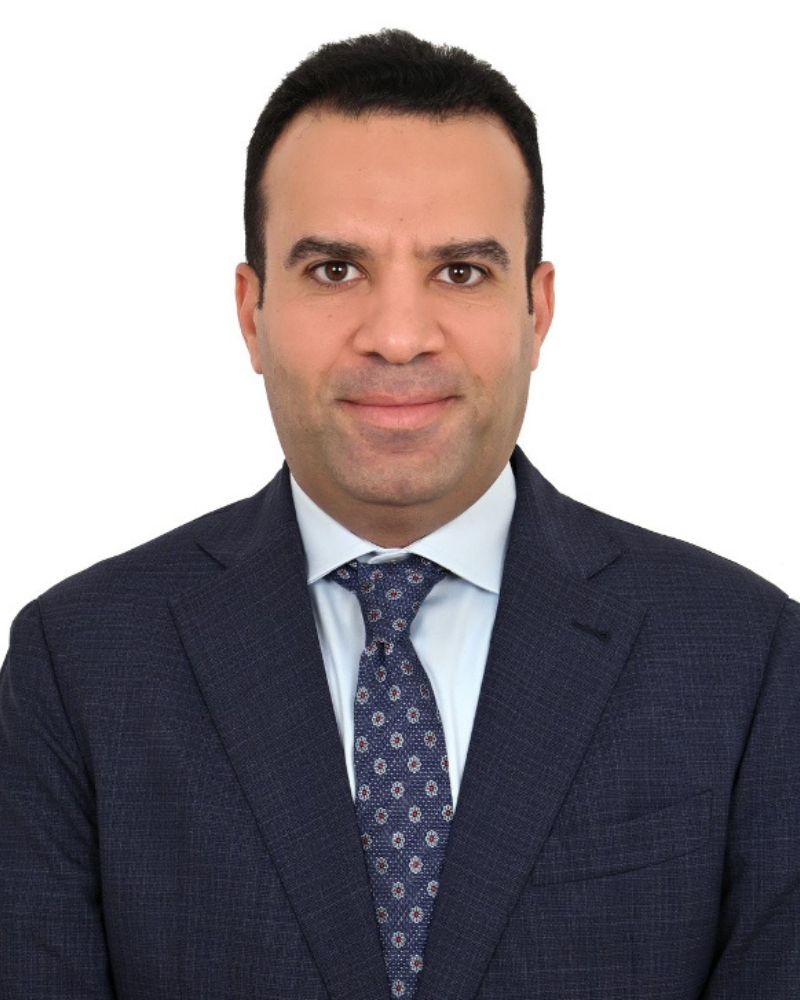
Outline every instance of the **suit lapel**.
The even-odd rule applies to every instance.
[[[591,511],[557,493],[517,450],[512,460],[516,473],[517,496],[498,608],[459,797],[440,878],[440,888],[429,933],[418,1000],[446,997],[472,998],[569,787],[641,625],[645,609],[621,601],[605,593],[597,577],[620,554],[615,544],[599,531]]]
[[[200,542],[227,569],[207,585],[171,601],[174,619],[216,727],[332,1000],[371,1000],[390,996],[372,899],[338,731],[317,638],[305,576],[305,560],[291,498],[286,465],[273,482],[236,512],[236,523],[228,525],[229,534]]]
[[[493,952],[557,814],[644,618],[645,607],[620,600],[602,586],[602,571],[621,554],[588,509],[558,494],[517,449],[512,457],[518,491],[495,625],[427,945],[418,999],[473,998]],[[225,569],[210,582],[171,601],[174,618],[209,710],[332,1000],[372,1000],[390,996],[371,893],[306,582],[304,554],[291,498],[286,465],[264,490],[238,505],[199,544]]]

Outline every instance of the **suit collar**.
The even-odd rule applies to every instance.
[[[621,551],[619,544],[601,528],[595,511],[559,493],[529,461],[518,445],[511,455],[510,463],[515,477],[516,499],[510,532],[516,541],[568,575],[587,580],[616,560]],[[295,511],[288,465],[284,462],[277,474],[268,484],[252,496],[219,511],[215,516],[202,519],[196,540],[203,549],[224,567],[246,561],[249,557],[269,550],[276,538],[285,539],[305,565],[305,554]]]
[[[299,546],[297,553],[304,561],[304,556],[291,493],[289,468],[285,462],[270,482],[250,497],[227,506],[200,520],[195,535],[196,543],[225,569],[246,562],[249,558],[269,550],[278,539],[285,540],[290,547]]]
[[[552,565],[554,569],[576,579],[589,580],[616,560],[622,552],[617,541],[603,529],[596,511],[558,492],[530,462],[520,448],[516,447],[510,459],[517,486],[517,504],[512,525],[512,533],[517,545]]]

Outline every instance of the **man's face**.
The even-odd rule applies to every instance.
[[[260,279],[247,264],[237,268],[237,298],[240,320],[254,370],[263,374],[274,423],[290,468],[303,489],[326,510],[354,530],[373,524],[372,539],[392,522],[418,523],[425,532],[457,515],[484,492],[503,468],[517,439],[526,406],[529,380],[553,312],[552,265],[540,264],[533,281],[534,316],[528,312],[525,266],[526,234],[524,211],[529,182],[521,152],[497,119],[472,115],[445,120],[379,113],[350,118],[328,111],[305,111],[290,122],[269,157],[261,186],[267,206],[264,305],[258,308]]]

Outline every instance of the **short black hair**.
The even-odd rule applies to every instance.
[[[531,180],[525,208],[527,243],[525,261],[529,312],[533,309],[530,288],[532,274],[542,258],[542,227],[544,195],[535,115],[503,74],[459,47],[432,44],[400,29],[384,29],[374,34],[367,34],[321,46],[291,71],[274,91],[257,122],[247,150],[244,211],[246,259],[261,279],[261,306],[266,269],[264,228],[267,208],[262,197],[260,184],[269,154],[282,131],[299,112],[308,107],[323,108],[354,117],[369,110],[434,117],[444,121],[449,115],[472,113],[494,114],[504,122],[522,153]]]

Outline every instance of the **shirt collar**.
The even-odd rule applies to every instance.
[[[514,475],[508,462],[498,478],[480,498],[454,519],[403,549],[386,549],[355,535],[319,507],[301,488],[294,478],[290,476],[291,489],[299,528],[307,559],[307,583],[313,584],[338,567],[349,561],[366,556],[370,562],[379,562],[402,553],[414,553],[433,560],[458,576],[490,592],[499,593],[509,529],[516,498]]]

